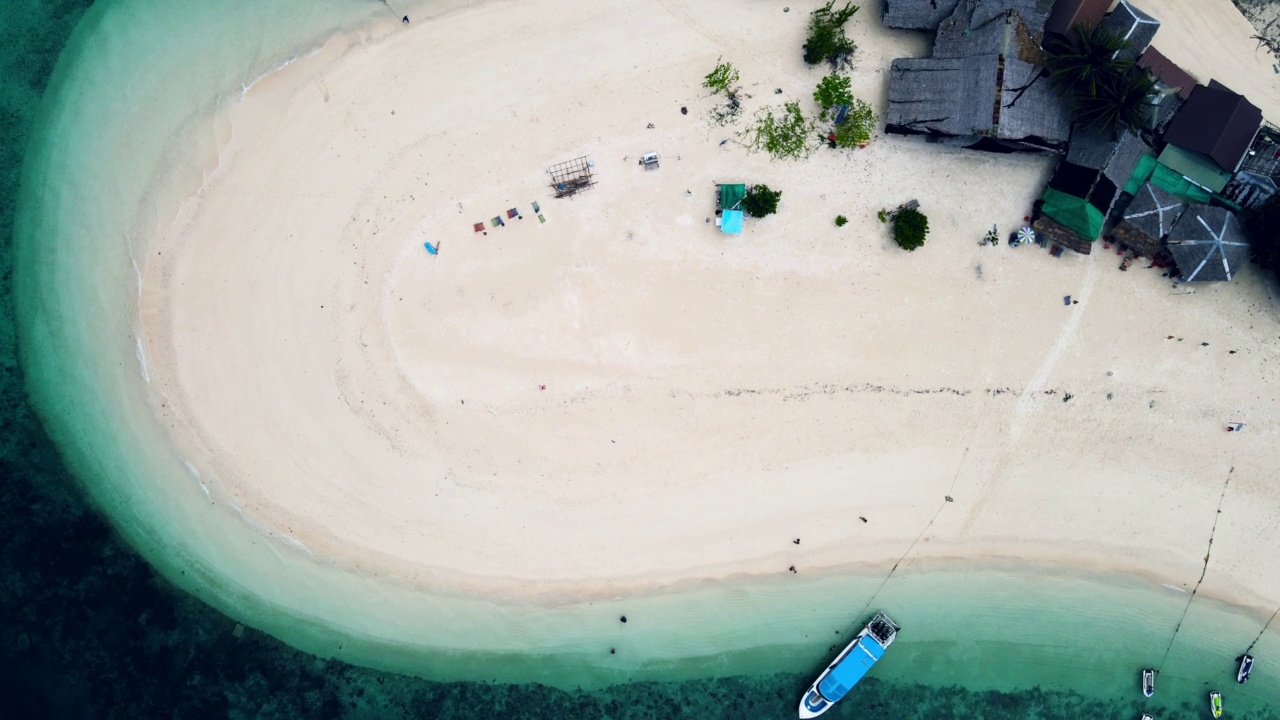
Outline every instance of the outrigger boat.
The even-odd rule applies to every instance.
[[[1142,670],[1141,676],[1142,686],[1142,691],[1144,696],[1149,698],[1153,696],[1154,692],[1156,673],[1154,669],[1147,668]]]
[[[1254,662],[1252,656],[1246,654],[1238,658],[1240,663],[1237,675],[1237,682],[1242,684],[1248,681]]]
[[[799,719],[817,718],[846,695],[849,691],[883,655],[888,646],[893,642],[900,628],[884,612],[879,612],[827,667],[817,678],[803,696],[799,706]]]
[[[1214,690],[1209,693],[1209,700],[1212,714],[1214,718],[1220,718],[1223,712],[1221,694],[1219,691]]]

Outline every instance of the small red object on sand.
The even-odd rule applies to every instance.
[[[1108,242],[1104,242],[1104,248],[1106,249],[1110,249],[1111,247],[1110,243]]]
[[[539,385],[539,389],[545,391],[547,386],[545,385]]]
[[[484,223],[475,223],[473,226],[475,232],[482,232],[486,229]]]
[[[1024,221],[1028,221],[1028,223],[1031,219],[1030,216],[1024,216]]]

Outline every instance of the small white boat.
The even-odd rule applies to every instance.
[[[1214,718],[1218,718],[1222,717],[1223,709],[1222,704],[1221,693],[1218,691],[1214,690],[1209,693],[1210,708]]]
[[[1242,684],[1248,681],[1250,675],[1254,664],[1254,660],[1251,655],[1245,654],[1239,658],[1240,663],[1237,675],[1237,682]]]
[[[1156,673],[1154,669],[1148,668],[1142,670],[1141,677],[1141,682],[1143,695],[1148,698],[1152,697],[1154,693]]]
[[[1143,712],[1140,717],[1140,720],[1154,720],[1153,716],[1149,713]]]
[[[886,649],[893,641],[899,628],[885,613],[879,612],[827,667],[817,678],[803,696],[799,706],[799,719],[817,718],[846,695],[849,691],[883,655]]]

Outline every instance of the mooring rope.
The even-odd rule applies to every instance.
[[[932,526],[948,503],[953,502],[952,492],[953,492],[973,441],[977,434],[977,427],[975,424],[974,436],[966,447],[957,468],[943,501],[928,522],[912,542],[903,554],[899,557],[883,580],[861,610],[858,616],[864,616],[867,611],[887,584],[901,564],[908,556]]]
[[[1221,492],[1214,519],[1202,568],[1202,572],[1190,595],[1159,664],[1156,670],[1157,674],[1161,671],[1168,657],[1197,592],[1206,577],[1213,542],[1217,525],[1221,515],[1222,507],[1234,467],[1232,466],[1229,470]]]
[[[1258,634],[1245,650],[1245,654],[1249,654],[1261,639],[1272,622],[1280,612],[1280,607],[1277,608],[1270,617]]]

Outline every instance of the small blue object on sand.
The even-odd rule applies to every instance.
[[[1068,306],[1072,304],[1072,296],[1068,295],[1063,297],[1064,305]]]
[[[438,255],[438,248],[429,242],[424,242],[424,246],[428,253],[433,256]]]

